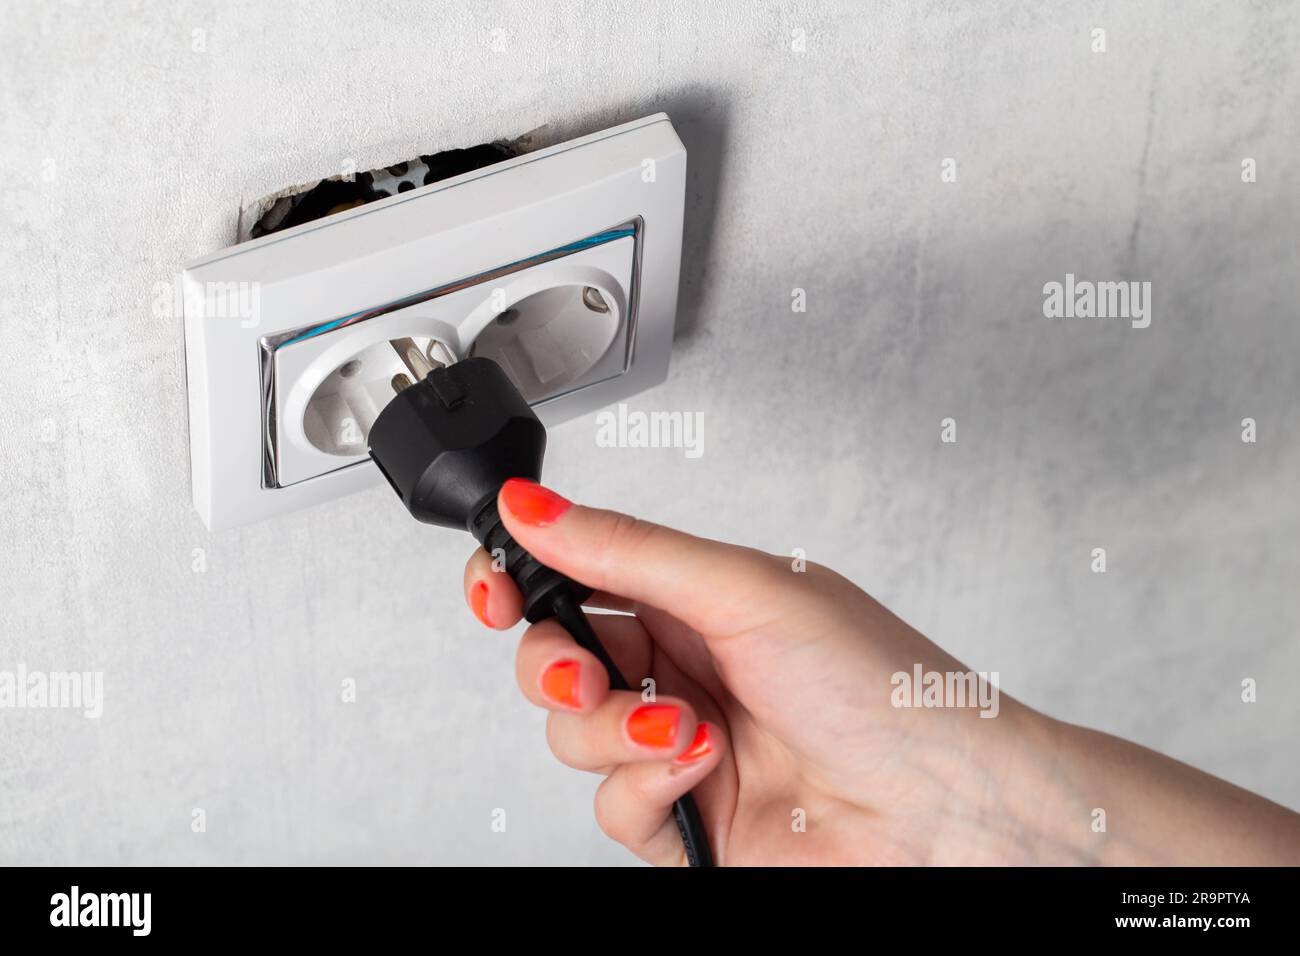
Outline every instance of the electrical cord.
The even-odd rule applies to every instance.
[[[501,560],[523,597],[523,616],[532,624],[552,617],[604,666],[613,690],[632,689],[596,635],[581,606],[593,591],[540,562],[514,540],[503,524],[496,503],[500,486],[511,477],[539,480],[546,439],[545,429],[503,370],[489,358],[475,357],[437,368],[394,343],[395,349],[414,377],[393,376],[394,397],[374,421],[369,434],[370,455],[411,514],[420,521],[469,531],[494,560]],[[689,865],[696,868],[714,865],[702,818],[692,794],[687,793],[674,803],[673,811]]]
[[[552,607],[556,619],[570,634],[578,645],[589,651],[601,661],[609,676],[611,689],[626,690],[631,688],[616,666],[594,632],[585,614],[568,591],[560,591],[553,600]],[[681,835],[688,864],[693,867],[711,867],[713,862],[702,818],[693,796],[688,792],[673,803],[674,818]]]

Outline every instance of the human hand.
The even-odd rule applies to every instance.
[[[813,564],[799,573],[788,559],[699,538],[612,512],[577,506],[541,486],[514,479],[502,487],[497,506],[515,540],[542,562],[597,590],[588,605],[627,613],[590,615],[594,629],[632,688],[653,680],[652,702],[635,691],[610,691],[604,668],[552,619],[528,627],[518,649],[516,675],[526,698],[549,711],[546,737],[556,757],[569,766],[606,775],[595,798],[596,816],[604,832],[652,864],[681,864],[685,858],[670,806],[680,795],[693,790],[719,865],[1151,862],[1161,858],[1157,830],[1169,815],[1149,802],[1152,788],[1170,787],[1199,812],[1213,812],[1224,798],[1254,800],[1250,808],[1300,847],[1300,818],[1266,801],[1132,744],[1054,721],[1000,693],[994,720],[972,707],[905,708],[894,706],[895,673],[969,674],[963,666],[840,575]],[[492,571],[491,556],[479,549],[464,571],[467,600],[483,624],[504,630],[521,619],[520,595],[508,575]],[[1124,815],[1122,833],[1096,833],[1090,813],[1103,801]],[[1216,845],[1199,848],[1214,858]]]

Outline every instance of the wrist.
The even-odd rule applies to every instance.
[[[1092,825],[1091,807],[1084,791],[1077,786],[1075,729],[1004,696],[1002,712],[994,720],[966,722],[963,735],[969,758],[955,763],[960,779],[951,780],[943,837],[936,847],[936,862],[963,865],[1086,865],[1100,862]]]

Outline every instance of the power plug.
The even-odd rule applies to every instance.
[[[486,357],[470,358],[439,368],[431,367],[418,350],[402,354],[413,374],[424,376],[413,383],[406,375],[394,375],[395,396],[374,421],[369,434],[371,456],[409,512],[419,521],[469,531],[491,555],[504,558],[504,566],[522,592],[525,618],[532,623],[554,615],[553,602],[561,590],[578,606],[590,596],[592,590],[541,564],[515,542],[502,523],[495,504],[501,485],[511,477],[539,481],[546,442],[546,429],[498,364]]]
[[[599,640],[580,607],[593,590],[541,563],[515,542],[501,520],[496,503],[500,488],[509,478],[540,480],[546,441],[545,428],[503,369],[488,357],[477,357],[435,366],[421,350],[396,341],[392,345],[411,374],[399,373],[392,377],[393,398],[378,415],[369,432],[370,455],[409,512],[420,522],[468,530],[491,555],[504,557],[505,567],[522,594],[524,616],[531,624],[554,616],[577,642],[602,661],[614,690],[629,690],[627,682]],[[711,855],[700,814],[691,794],[686,794],[674,804],[674,814],[690,866],[711,866]]]

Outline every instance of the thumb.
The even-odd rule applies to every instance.
[[[497,503],[505,526],[517,542],[541,562],[594,589],[627,598],[666,611],[705,636],[725,637],[765,624],[780,615],[780,595],[790,593],[786,562],[763,552],[704,539],[615,512],[579,506],[540,485],[521,479],[511,479],[502,486]]]

